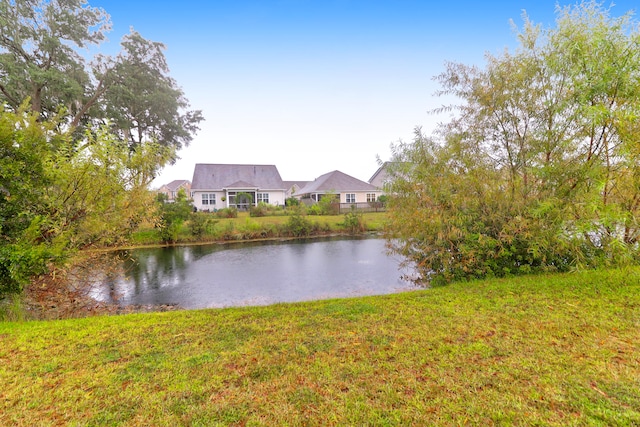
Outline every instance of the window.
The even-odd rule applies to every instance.
[[[376,194],[374,193],[368,193],[367,192],[366,197],[367,202],[375,202],[376,200]]]
[[[356,198],[354,193],[347,193],[346,196],[346,203],[356,203]]]
[[[259,203],[261,202],[269,204],[269,193],[257,193],[257,202]]]
[[[216,195],[213,193],[203,193],[202,196],[202,205],[215,205],[216,203]]]

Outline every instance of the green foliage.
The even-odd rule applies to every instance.
[[[69,134],[58,131],[61,125],[58,121],[42,122],[37,113],[27,113],[24,109],[16,113],[0,111],[0,250],[3,254],[0,269],[0,293],[20,291],[31,276],[45,273],[52,266],[59,263],[75,250],[92,246],[102,246],[120,243],[143,221],[150,219],[154,212],[147,187],[159,168],[173,157],[173,150],[153,143],[145,143],[132,152],[127,145],[114,138],[104,127],[86,135],[84,141],[74,141]]]
[[[285,200],[285,206],[288,207],[298,206],[300,205],[300,201],[296,198],[294,197],[290,197]]]
[[[145,142],[154,141],[162,145],[176,149],[189,143],[203,118],[200,111],[188,111],[188,103],[182,91],[171,78],[163,51],[163,44],[146,40],[133,30],[122,39],[122,52],[114,58],[99,54],[87,65],[85,59],[87,48],[102,42],[111,26],[109,15],[101,8],[92,7],[82,0],[18,0],[12,1],[2,0],[0,4],[0,66],[0,102],[16,112],[25,99],[29,99],[31,110],[38,113],[44,121],[60,116],[62,121],[77,130],[75,137],[82,138],[85,130],[108,123],[119,140],[133,148]]]
[[[159,221],[157,225],[160,235],[162,241],[166,243],[177,241],[182,225],[193,214],[193,206],[184,189],[181,188],[172,203],[160,202],[158,207],[159,217]]]
[[[189,219],[189,227],[191,235],[198,238],[201,238],[210,233],[213,228],[218,221],[214,219],[210,213],[200,212],[191,212]]]
[[[122,39],[123,52],[114,58],[97,54],[89,65],[85,60],[86,48],[101,43],[111,25],[105,11],[78,0],[2,1],[0,5],[0,122],[0,250],[3,256],[0,268],[0,293],[20,290],[32,275],[44,272],[76,249],[122,243],[139,224],[150,219],[154,212],[148,186],[160,168],[175,159],[176,149],[188,143],[202,118],[200,111],[187,111],[188,102],[169,74],[161,43],[147,41],[134,31]],[[176,226],[166,225],[167,235],[176,235]]]
[[[46,192],[48,202],[51,206],[48,216],[68,234],[71,245],[80,248],[92,246],[102,246],[120,243],[133,231],[142,220],[147,219],[154,213],[151,193],[146,188],[155,175],[159,167],[169,161],[173,156],[173,150],[151,143],[141,145],[133,152],[103,127],[94,133],[87,134],[85,142],[81,145],[70,143],[53,153],[47,166],[52,182]]]
[[[557,28],[544,30],[526,20],[517,52],[488,58],[485,70],[452,63],[438,78],[443,88],[441,94],[452,95],[464,102],[452,107],[458,114],[429,139],[418,128],[413,142],[396,144],[390,170],[394,179],[390,189],[390,247],[416,264],[424,277],[437,283],[478,278],[637,263],[640,232],[640,172],[637,161],[640,141],[636,118],[640,117],[640,31],[629,15],[614,19],[597,2],[584,2],[579,5],[558,10]]]
[[[49,262],[59,255],[59,225],[43,216],[51,209],[52,205],[48,201],[46,190],[52,179],[47,167],[50,156],[50,146],[59,145],[61,137],[53,132],[53,125],[48,123],[39,123],[35,114],[27,113],[24,108],[15,114],[0,110],[0,298],[4,293],[19,292],[32,275],[44,273]]]
[[[262,202],[257,205],[251,207],[249,212],[251,217],[261,217],[271,215],[283,215],[284,211],[282,207],[276,206]]]
[[[312,206],[318,206],[319,208],[320,215],[339,215],[339,202],[338,195],[334,193],[328,192],[328,193],[321,195],[320,199],[317,204]]]
[[[364,221],[362,213],[360,213],[354,208],[349,212],[344,215],[344,221],[342,225],[351,233],[358,233],[366,231],[366,225]]]
[[[286,232],[295,237],[302,237],[310,235],[312,231],[313,227],[312,223],[303,215],[299,209],[293,209],[289,215],[287,223],[285,224],[285,228]]]
[[[234,207],[230,207],[228,208],[224,208],[220,209],[215,212],[215,215],[220,218],[237,218],[238,216],[238,209]]]
[[[317,204],[313,204],[306,209],[306,213],[309,215],[322,215],[322,208]]]
[[[22,298],[21,294],[13,293],[14,294],[8,295],[4,298],[0,297],[0,322],[20,322],[28,320],[25,312]]]

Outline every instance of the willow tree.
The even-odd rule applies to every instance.
[[[534,271],[553,271],[636,262],[639,236],[640,176],[638,172],[640,99],[640,31],[631,14],[615,17],[597,2],[589,1],[568,8],[557,8],[556,26],[548,29],[534,23],[525,15],[516,52],[487,57],[484,69],[451,62],[437,79],[442,87],[440,94],[455,96],[460,102],[446,107],[456,114],[430,138],[418,132],[413,142],[394,146],[394,179],[391,202],[390,248],[417,263],[423,276],[441,281],[526,273]]]

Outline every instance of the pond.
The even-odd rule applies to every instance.
[[[344,297],[385,294],[410,290],[416,287],[405,278],[410,271],[400,268],[400,260],[386,254],[384,240],[377,238],[359,238],[355,239],[331,239],[241,244],[217,244],[130,250],[106,254],[105,257],[118,258],[118,268],[108,274],[99,274],[91,294],[100,301],[115,302],[121,305],[176,305],[187,309],[271,304],[281,302],[292,302]]]

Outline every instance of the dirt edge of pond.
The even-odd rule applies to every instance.
[[[123,306],[116,303],[101,302],[91,297],[86,290],[75,289],[71,286],[65,271],[58,270],[35,279],[24,290],[22,304],[25,317],[29,320],[54,320],[109,315],[172,311],[182,309],[176,305],[131,305]]]

